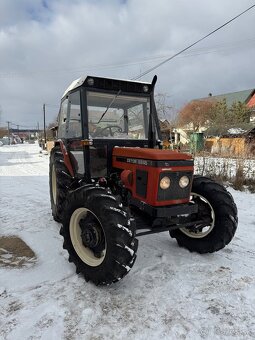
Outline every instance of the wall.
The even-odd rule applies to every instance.
[[[243,156],[247,151],[246,149],[245,138],[234,138],[228,137],[230,138],[223,138],[216,137],[212,138],[207,138],[205,142],[205,150],[206,150],[214,154],[228,155],[237,156]]]
[[[46,144],[46,150],[50,153],[51,150],[54,146],[54,141],[47,141]]]

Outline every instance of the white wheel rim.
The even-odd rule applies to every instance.
[[[204,197],[203,196],[196,193],[191,193],[191,196],[194,197],[198,197],[207,204],[208,204],[211,210],[211,213],[212,221],[209,225],[202,228],[202,231],[198,230],[196,232],[188,229],[189,228],[180,228],[181,233],[182,232],[189,237],[194,238],[203,238],[209,234],[213,229],[215,225],[215,215],[214,210],[212,206],[208,200]]]
[[[57,198],[57,190],[56,175],[55,165],[53,165],[52,168],[52,174],[51,178],[52,182],[51,180],[52,184],[51,182],[52,187],[52,191],[53,201],[56,206]]]
[[[83,207],[84,208],[79,208],[74,211],[72,215],[70,220],[69,227],[70,235],[72,244],[77,254],[82,261],[88,265],[94,267],[99,266],[104,260],[106,252],[106,245],[101,257],[99,258],[94,255],[93,251],[83,245],[82,239],[81,236],[81,229],[79,223],[81,219],[87,216],[88,212],[94,215],[95,218],[98,222],[103,230],[102,226],[100,222],[94,213],[88,209]]]

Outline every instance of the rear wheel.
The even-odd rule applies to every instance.
[[[49,174],[50,196],[51,205],[52,213],[54,220],[61,223],[63,216],[63,208],[68,190],[68,189],[72,182],[72,179],[68,172],[63,159],[63,155],[59,146],[55,146],[51,151],[50,157]]]
[[[112,195],[108,193],[106,189],[94,187],[83,187],[71,193],[68,197],[67,206],[67,210],[60,233],[64,238],[64,242],[63,247],[69,252],[69,261],[75,264],[77,273],[82,273],[86,281],[91,281],[98,285],[104,285],[119,281],[127,274],[132,267],[135,261],[138,242],[135,238],[135,228],[133,220],[131,219],[128,211],[125,211]]]
[[[230,193],[221,185],[208,178],[200,176],[195,176],[193,182],[191,198],[198,206],[198,213],[193,216],[194,220],[204,220],[203,226],[196,225],[191,228],[183,228],[176,230],[170,231],[171,237],[176,238],[179,245],[185,247],[191,251],[195,251],[201,253],[211,253],[219,250],[225,247],[232,239],[236,231],[238,219],[237,216],[237,208]]]

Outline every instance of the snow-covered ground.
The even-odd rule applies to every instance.
[[[0,339],[16,340],[37,339],[95,339],[255,339],[255,195],[231,190],[239,210],[239,225],[236,235],[231,244],[217,253],[208,255],[199,255],[178,247],[175,241],[166,233],[148,236],[139,239],[138,258],[131,272],[119,283],[106,287],[97,287],[76,275],[74,266],[67,261],[67,254],[62,248],[62,241],[59,231],[60,225],[52,220],[50,208],[48,186],[48,156],[40,154],[38,145],[24,145],[2,146],[0,150],[0,235],[18,235],[36,252],[37,262],[31,266],[18,269],[11,269],[0,267]]]

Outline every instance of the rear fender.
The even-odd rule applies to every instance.
[[[73,178],[75,176],[73,168],[69,154],[63,141],[62,140],[58,140],[55,142],[55,146],[58,145],[60,146],[63,156],[64,160],[64,163],[70,174]]]

